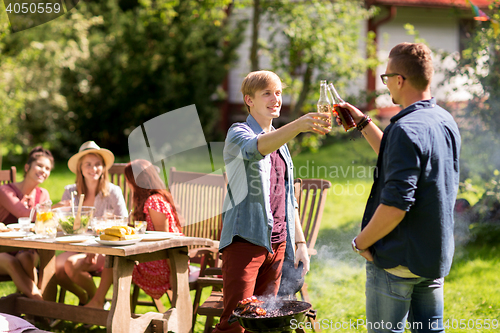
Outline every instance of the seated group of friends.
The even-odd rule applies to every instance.
[[[0,275],[10,275],[17,289],[26,296],[34,299],[55,301],[57,284],[76,295],[80,304],[101,309],[105,301],[105,296],[113,280],[112,268],[104,268],[105,256],[100,254],[90,254],[70,252],[61,253],[56,258],[56,274],[43,294],[38,285],[36,268],[39,262],[39,257],[36,250],[21,250],[16,252],[0,253]],[[52,207],[71,206],[72,192],[78,194],[73,196],[75,205],[79,204],[80,195],[84,194],[83,206],[95,207],[95,217],[102,217],[106,213],[121,216],[129,216],[121,188],[109,181],[108,171],[114,162],[114,156],[111,151],[101,148],[93,141],[88,141],[81,146],[78,153],[72,156],[68,162],[68,167],[76,176],[75,184],[67,185],[60,202]],[[156,169],[150,162],[143,160],[134,160],[125,166],[125,178],[133,197],[132,219],[138,221],[147,221],[147,230],[181,233],[181,227],[179,219],[171,194],[167,190]],[[31,211],[36,205],[50,200],[50,194],[46,189],[39,187],[49,176],[54,166],[54,158],[50,151],[41,147],[36,147],[30,152],[24,168],[24,180],[0,186],[0,220],[5,224],[18,223],[18,218],[31,216]],[[155,299],[160,298],[170,287],[170,271],[167,259],[137,264],[132,275],[133,282]],[[97,288],[93,278],[96,274],[101,276],[101,282]]]

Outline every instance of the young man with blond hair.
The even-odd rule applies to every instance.
[[[393,117],[383,133],[369,118],[350,104],[346,104],[363,135],[378,155],[377,170],[362,222],[362,231],[352,242],[353,250],[367,259],[366,304],[367,332],[404,332],[405,327],[411,327],[411,332],[444,332],[443,321],[444,300],[443,295],[444,278],[450,271],[454,250],[453,231],[454,227],[453,212],[459,182],[459,155],[461,140],[457,125],[450,113],[438,106],[430,91],[433,68],[430,49],[423,44],[402,43],[395,46],[390,53],[386,73],[381,75],[382,82],[387,85],[394,103],[402,106],[403,110]]]
[[[309,113],[277,129],[272,126],[272,120],[280,116],[282,101],[282,84],[280,79],[275,73],[268,71],[256,71],[247,75],[242,84],[242,92],[245,104],[249,112],[246,122],[233,124],[227,134],[224,150],[224,160],[229,181],[228,192],[224,202],[223,225],[220,243],[222,258],[224,308],[220,323],[215,327],[215,332],[243,332],[243,328],[237,323],[230,325],[226,322],[239,301],[253,295],[276,295],[280,284],[282,264],[285,257],[302,261],[307,271],[309,266],[309,259],[304,237],[301,230],[293,188],[293,163],[286,143],[302,132],[314,132],[326,135],[330,120],[328,115],[317,113]]]

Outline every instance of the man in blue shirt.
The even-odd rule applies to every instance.
[[[286,143],[302,132],[313,132],[324,134],[328,132],[331,118],[327,115],[319,113],[309,113],[277,129],[272,126],[272,121],[280,115],[282,100],[282,86],[280,78],[274,73],[269,71],[256,71],[247,75],[242,84],[242,92],[245,104],[249,112],[246,122],[233,124],[227,134],[224,150],[224,158],[229,185],[223,208],[223,225],[220,243],[222,255],[223,290],[224,308],[220,321],[213,332],[243,332],[243,328],[237,323],[228,324],[229,317],[239,301],[254,295],[276,295],[280,284],[284,256],[293,261],[296,247],[295,259],[303,262],[307,272],[309,266],[309,258],[297,211],[297,204],[294,196],[293,183],[293,163]]]
[[[367,260],[366,302],[367,328],[369,332],[404,332],[405,327],[411,327],[413,332],[444,332],[443,321],[443,288],[444,278],[450,271],[454,249],[453,229],[454,225],[453,212],[459,181],[459,155],[461,140],[458,128],[452,116],[447,111],[436,105],[435,99],[431,97],[430,85],[433,74],[431,51],[423,44],[400,43],[391,50],[386,71],[380,78],[387,85],[394,103],[403,107],[383,132],[360,111],[347,103],[343,105],[351,111],[358,128],[378,155],[377,166],[374,177],[374,182],[367,204],[362,223],[362,231],[352,242],[353,249]]]

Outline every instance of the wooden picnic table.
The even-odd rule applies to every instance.
[[[132,245],[120,246],[108,246],[100,244],[91,239],[83,243],[60,243],[53,239],[0,239],[0,252],[8,252],[24,248],[37,249],[40,255],[39,284],[43,292],[55,272],[55,250],[90,253],[105,254],[107,268],[112,265],[114,276],[112,305],[110,310],[95,309],[46,301],[33,300],[18,294],[9,295],[0,299],[0,312],[19,314],[27,314],[84,323],[106,326],[107,332],[122,333],[133,333],[149,331],[154,332],[172,332],[189,333],[192,329],[192,304],[189,291],[188,246],[205,246],[210,247],[214,245],[214,241],[203,238],[182,236],[159,241],[147,242],[142,241]],[[173,293],[172,306],[166,313],[149,312],[140,316],[131,313],[130,304],[130,294],[133,268],[136,262],[144,262],[162,259],[170,259],[171,277],[171,284]]]

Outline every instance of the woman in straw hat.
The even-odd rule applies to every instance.
[[[60,205],[70,205],[71,193],[76,192],[74,205],[79,205],[80,194],[84,194],[83,206],[95,206],[95,217],[104,216],[107,212],[120,216],[128,216],[127,210],[122,191],[120,187],[109,182],[108,171],[114,161],[114,156],[111,151],[101,148],[93,141],[88,141],[81,145],[78,153],[71,157],[68,162],[69,170],[76,174],[76,183],[66,186]],[[79,298],[80,304],[85,304],[95,295],[96,287],[91,272],[100,272],[104,266],[104,255],[66,252],[56,257],[56,273],[57,283],[73,293]]]

